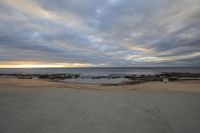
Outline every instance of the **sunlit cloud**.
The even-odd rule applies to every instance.
[[[95,65],[87,63],[58,63],[42,62],[6,62],[8,63],[4,63],[0,65],[0,68],[64,68],[79,67],[94,67]]]
[[[153,52],[153,50],[151,49],[141,47],[135,46],[131,46],[127,47],[131,50],[136,51],[141,51],[147,53]]]
[[[171,62],[185,60],[190,59],[196,57],[200,58],[198,57],[200,57],[200,52],[196,52],[198,53],[194,53],[186,55],[177,56],[163,57],[157,57],[153,56],[143,57],[136,55],[129,55],[127,58],[127,59],[132,60],[133,60],[141,62]]]
[[[51,13],[43,9],[33,1],[29,0],[30,1],[24,0],[5,0],[6,4],[7,4],[18,10],[36,17],[49,18],[51,18]]]

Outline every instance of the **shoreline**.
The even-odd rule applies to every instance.
[[[8,89],[12,88],[31,89],[57,89],[61,88],[70,89],[89,90],[95,90],[122,91],[126,91],[145,92],[189,92],[200,93],[200,80],[188,80],[180,81],[166,82],[158,81],[150,82],[146,82],[138,84],[127,84],[107,85],[96,84],[76,83],[67,83],[54,81],[41,79],[34,80],[32,79],[18,79],[15,77],[1,77],[0,75],[0,89],[3,88],[8,88]]]
[[[161,81],[166,83],[169,82],[179,81],[196,80],[200,80],[200,73],[191,73],[183,72],[185,73],[175,72],[163,72],[165,73],[147,75],[143,74],[144,75],[128,74],[117,74],[97,75],[88,75],[69,73],[47,74],[0,74],[0,77],[15,77],[18,79],[31,79],[36,80],[40,79],[54,81],[58,82],[75,83],[83,83],[107,85],[123,85],[132,84],[130,85],[138,84],[146,82]]]

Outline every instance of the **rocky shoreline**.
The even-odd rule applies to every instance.
[[[54,81],[62,81],[68,79],[81,79],[88,78],[97,80],[100,79],[113,79],[122,78],[127,79],[126,81],[118,83],[112,84],[114,83],[106,84],[101,84],[104,85],[117,85],[122,84],[120,85],[127,84],[137,84],[145,82],[159,81],[166,82],[170,82],[184,80],[200,80],[200,74],[198,73],[180,73],[173,72],[169,73],[164,73],[152,75],[128,75],[112,74],[105,76],[85,76],[78,74],[71,74],[67,73],[57,74],[0,74],[0,76],[13,76],[19,79],[35,79],[33,80],[42,79]]]

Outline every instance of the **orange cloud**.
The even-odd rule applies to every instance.
[[[0,64],[0,68],[60,68],[75,67],[90,67],[94,66],[93,64],[85,63],[52,63],[46,62],[48,63],[44,62],[7,62],[9,63],[4,63]]]

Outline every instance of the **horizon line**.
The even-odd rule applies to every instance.
[[[75,68],[167,68],[169,67],[174,68],[189,67],[193,67],[197,68],[200,67],[200,66],[154,66],[156,67],[152,66],[109,66],[103,67],[101,66],[97,67],[99,66],[96,66],[92,67],[0,67],[0,69],[64,69],[62,68],[66,69],[70,68],[68,69]]]

